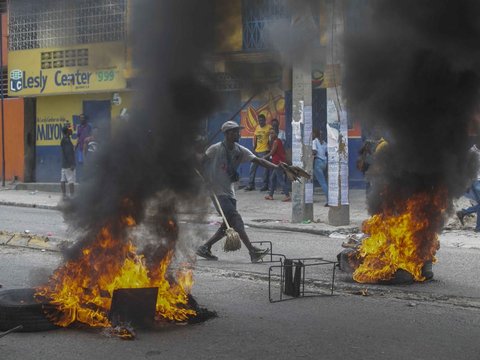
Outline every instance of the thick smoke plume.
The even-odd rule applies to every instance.
[[[177,229],[169,224],[169,220],[173,220],[177,211],[176,205],[179,197],[190,197],[194,200],[198,195],[199,180],[194,171],[196,164],[194,140],[199,131],[203,119],[214,109],[216,102],[213,92],[208,85],[208,76],[203,63],[204,55],[213,46],[211,28],[213,24],[211,2],[180,0],[148,1],[134,2],[133,13],[133,33],[131,41],[136,73],[134,108],[127,123],[118,125],[108,145],[101,150],[94,166],[90,170],[78,196],[66,214],[70,225],[87,233],[67,255],[75,257],[84,246],[93,241],[100,228],[108,224],[115,231],[123,231],[118,220],[125,216],[132,216],[138,224],[144,218],[146,206],[155,195],[162,191],[159,205],[150,210],[153,214],[164,242],[160,245],[169,248],[174,245]],[[150,247],[148,255],[160,258],[165,254],[165,248],[161,250]]]
[[[265,27],[266,41],[270,46],[279,52],[281,62],[286,66],[292,66],[293,63],[298,62],[304,59],[310,59],[312,55],[319,47],[315,45],[319,40],[319,30],[314,18],[319,15],[319,2],[314,0],[287,0],[285,10],[291,17],[272,19],[266,23]]]
[[[381,212],[383,206],[392,206],[397,199],[405,199],[415,193],[442,187],[448,191],[449,199],[460,196],[464,192],[475,175],[478,164],[468,151],[471,144],[468,134],[479,105],[480,73],[480,2],[473,0],[383,0],[369,2],[371,6],[367,15],[362,21],[364,26],[348,36],[345,47],[346,63],[345,96],[355,116],[363,121],[367,128],[373,129],[386,137],[389,143],[377,160],[377,173],[371,174],[373,187],[369,200],[369,209],[371,213]],[[385,192],[386,187],[394,195],[387,198]]]

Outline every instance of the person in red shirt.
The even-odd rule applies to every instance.
[[[277,166],[280,162],[286,162],[286,154],[284,148],[283,143],[278,137],[278,131],[273,128],[270,131],[271,151],[263,157],[267,159],[271,157],[271,162]],[[265,196],[265,200],[273,200],[273,195],[278,181],[282,188],[285,195],[285,198],[281,201],[286,202],[291,201],[288,185],[284,178],[284,174],[280,167],[273,169],[270,178],[269,195]]]

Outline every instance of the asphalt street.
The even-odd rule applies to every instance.
[[[0,339],[0,359],[163,359],[289,359],[294,358],[317,359],[343,359],[352,357],[363,359],[478,359],[480,352],[480,297],[478,249],[444,245],[438,253],[438,263],[434,265],[435,281],[407,286],[387,286],[355,284],[344,274],[337,274],[334,296],[327,296],[331,269],[317,270],[306,275],[318,280],[307,285],[308,290],[322,293],[320,297],[299,299],[271,304],[268,295],[268,269],[271,264],[251,264],[245,248],[233,253],[223,253],[220,242],[212,251],[221,258],[216,262],[197,260],[193,293],[201,305],[218,312],[219,317],[199,325],[167,325],[156,331],[139,331],[136,340],[131,342],[108,337],[99,330],[87,329],[63,329],[39,333],[14,333]],[[19,247],[0,246],[0,282],[4,289],[31,287],[45,282],[50,274],[62,261],[60,253]],[[291,257],[315,256],[333,260],[340,249],[341,238],[283,231],[247,228],[252,241],[272,241],[275,253],[281,253]],[[24,231],[27,225],[30,231],[43,235],[48,232],[58,236],[71,236],[59,211],[0,206],[0,220],[3,230],[18,232]],[[180,220],[180,234],[179,251],[188,253],[215,231],[218,224],[193,224]],[[277,279],[273,276],[272,289],[274,299],[278,294]]]
[[[108,337],[99,330],[85,329],[64,329],[35,333],[14,333],[0,339],[1,360],[76,359],[300,359],[343,359],[347,358],[368,359],[477,359],[480,352],[478,337],[480,333],[480,314],[478,309],[454,306],[432,302],[415,302],[383,296],[360,296],[345,292],[338,292],[335,296],[301,299],[273,304],[269,303],[266,296],[266,282],[255,278],[233,278],[225,274],[197,271],[193,294],[202,305],[218,312],[219,317],[202,324],[180,326],[171,324],[154,331],[139,331],[135,341],[127,341]],[[44,273],[57,266],[59,259],[58,254],[18,248],[0,247],[0,272],[6,288],[30,286],[33,279],[28,275],[34,272]]]
[[[38,235],[47,236],[54,236],[62,238],[67,238],[67,226],[64,222],[62,214],[60,211],[54,210],[35,208],[8,206],[0,206],[0,230],[14,232],[25,232],[25,230]]]
[[[443,245],[437,254],[438,262],[433,267],[435,275],[434,281],[406,286],[383,286],[354,284],[350,281],[350,277],[338,272],[336,286],[344,289],[366,288],[380,292],[396,293],[401,297],[405,292],[419,296],[424,296],[445,301],[475,303],[480,307],[480,284],[477,279],[480,274],[480,249],[459,247],[450,243]],[[280,231],[251,228],[247,228],[251,241],[271,241],[273,245],[273,252],[283,254],[290,258],[301,257],[321,257],[328,260],[335,260],[337,254],[341,249],[342,237],[328,237],[300,232]],[[13,232],[23,232],[28,229],[31,233],[72,239],[75,235],[69,232],[60,211],[52,210],[7,206],[0,206],[0,219],[1,229]],[[244,275],[248,277],[252,275],[265,279],[268,272],[268,264],[251,264],[247,252],[244,247],[239,251],[231,253],[226,253],[221,250],[221,241],[212,250],[219,258],[218,263],[199,259],[196,268],[211,272],[227,273],[238,278]],[[216,222],[208,224],[192,224],[181,220],[179,226],[181,231],[178,246],[181,253],[191,254],[194,248],[207,239],[219,227]],[[329,280],[330,273],[322,268],[323,273],[311,275],[322,280]],[[137,238],[142,241],[144,237],[141,233]]]

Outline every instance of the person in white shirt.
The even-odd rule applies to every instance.
[[[325,173],[327,168],[327,144],[322,137],[322,132],[319,130],[313,130],[312,134],[313,138],[312,149],[313,150],[314,162],[313,171],[314,169],[314,175],[316,179],[320,185],[327,199],[325,206],[328,206],[328,186],[327,186]]]

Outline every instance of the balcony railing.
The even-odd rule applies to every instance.
[[[284,19],[289,19],[289,15],[287,9],[287,4],[286,0],[242,0],[242,12],[243,34],[243,50],[268,49],[267,34],[266,28],[270,24],[277,20]]]
[[[126,36],[127,0],[66,0],[62,1],[50,0],[17,0],[9,2],[9,50],[22,50],[40,48],[66,46],[82,44],[124,40]]]

